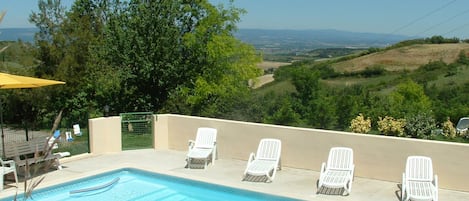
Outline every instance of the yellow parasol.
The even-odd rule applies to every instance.
[[[37,78],[22,76],[15,75],[4,73],[0,73],[0,89],[22,88],[32,88],[45,86],[59,84],[65,84],[65,82]]]
[[[0,73],[0,89],[26,88],[33,88],[51,85],[61,84],[65,84],[65,82],[58,81],[45,79],[35,78],[31,77],[21,76],[4,73]],[[3,152],[5,151],[4,148],[4,141],[3,120],[3,108],[1,102],[0,103],[0,125],[1,129],[2,147]],[[3,153],[4,157],[5,153]]]

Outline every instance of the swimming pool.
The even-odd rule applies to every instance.
[[[288,198],[250,191],[187,179],[130,168],[124,168],[76,180],[53,186],[35,190],[30,200],[39,201],[43,200],[52,201],[57,200],[64,201],[87,200],[122,200],[143,201],[156,200],[171,201],[175,200],[206,201],[225,200],[248,201],[270,200],[275,201],[293,201],[298,199]],[[1,201],[14,199],[9,197],[0,200]],[[22,195],[20,195],[18,200],[22,200]]]

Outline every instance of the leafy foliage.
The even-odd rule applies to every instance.
[[[450,120],[449,117],[444,123],[443,121],[442,127],[443,135],[449,138],[454,138],[456,135],[456,130],[453,124]]]
[[[384,134],[384,135],[395,136],[401,136],[399,137],[405,136],[405,134],[404,129],[406,124],[406,120],[404,119],[393,119],[395,118],[388,116],[383,117],[385,118],[378,118],[381,119],[377,122],[378,126],[378,130]]]
[[[300,126],[301,124],[301,117],[295,110],[291,99],[287,97],[284,97],[284,98],[280,100],[278,104],[276,104],[276,107],[271,110],[272,114],[267,117],[264,122],[267,123],[281,125],[287,125]]]
[[[350,122],[357,119],[357,113],[367,117],[371,124],[359,132],[376,132],[380,130],[388,135],[410,136],[428,139],[432,118],[441,123],[448,116],[455,120],[469,112],[467,106],[469,89],[467,81],[456,83],[453,79],[468,69],[467,54],[462,51],[455,62],[432,61],[415,71],[388,72],[380,63],[359,72],[338,73],[331,66],[336,62],[370,54],[378,54],[384,50],[411,44],[429,44],[454,43],[460,39],[446,39],[439,36],[402,42],[385,49],[372,48],[335,59],[320,61],[299,61],[274,71],[275,82],[285,87],[274,90],[263,88],[254,90],[249,88],[248,81],[262,74],[255,64],[261,61],[261,56],[253,47],[238,40],[232,35],[241,16],[245,11],[233,6],[232,0],[227,8],[212,5],[206,0],[145,1],[133,0],[128,1],[110,0],[76,0],[70,10],[65,10],[58,0],[38,0],[39,11],[30,15],[30,20],[39,28],[33,48],[20,49],[10,45],[9,50],[21,52],[33,49],[36,60],[30,59],[22,65],[33,66],[29,69],[15,68],[25,74],[67,81],[67,86],[54,86],[53,90],[15,91],[6,93],[8,121],[18,121],[32,116],[25,121],[45,125],[55,111],[65,108],[63,122],[68,125],[74,123],[86,124],[87,117],[103,116],[102,107],[109,106],[112,114],[135,111],[152,111],[214,117],[286,125],[343,130],[351,129]],[[376,82],[351,81],[339,87],[328,84],[334,80],[346,79],[363,80],[372,77]],[[310,52],[327,58],[332,54],[342,55],[346,50],[340,49]],[[13,54],[5,52],[4,59],[13,60]],[[387,129],[383,128],[384,123],[398,125]],[[406,133],[400,119],[407,119]],[[449,80],[446,84],[436,83],[443,78]],[[26,116],[15,116],[15,111],[19,111]],[[382,116],[391,116],[399,119],[391,119]],[[370,122],[382,122],[382,126]],[[46,101],[33,101],[39,98]],[[393,79],[384,79],[387,75]]]
[[[39,31],[35,37],[34,54],[38,62],[27,65],[35,65],[30,72],[22,73],[65,81],[67,86],[54,87],[54,90],[37,90],[34,95],[28,92],[22,97],[15,92],[10,94],[8,100],[23,100],[21,101],[8,101],[7,111],[16,111],[30,118],[27,122],[44,122],[40,118],[50,119],[55,111],[64,108],[64,124],[80,123],[86,125],[88,118],[102,116],[104,107],[109,107],[111,114],[130,111],[161,111],[206,116],[221,116],[232,112],[240,99],[249,100],[251,90],[247,81],[263,73],[255,66],[262,59],[252,46],[241,42],[233,36],[239,17],[246,11],[234,7],[232,1],[227,8],[211,5],[207,0],[175,1],[156,1],[76,0],[70,10],[66,10],[58,0],[39,0],[38,4],[39,10],[31,14],[30,21],[38,27]],[[25,117],[8,117],[8,121],[17,121]],[[48,100],[43,102],[34,102],[34,96]],[[6,54],[5,59],[12,59]]]
[[[406,134],[411,136],[415,138],[420,138],[425,139],[429,138],[432,133],[433,130],[436,129],[436,123],[432,116],[428,114],[423,113],[407,117],[406,120],[405,130]]]
[[[366,118],[362,115],[364,114],[360,114],[350,122],[350,128],[352,132],[357,133],[368,133],[371,129],[371,119],[369,118],[364,119]]]
[[[407,80],[406,82],[401,84],[397,85],[396,90],[391,93],[390,96],[391,103],[390,114],[394,116],[402,118],[406,116],[411,116],[416,115],[430,111],[431,105],[430,99],[426,96],[424,92],[423,87],[419,85],[411,80]]]

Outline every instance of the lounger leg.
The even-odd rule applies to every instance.
[[[16,185],[17,189],[18,187],[18,178],[16,170],[13,172],[14,174]]]
[[[56,158],[54,162],[58,170],[62,170],[62,167],[58,158]]]
[[[282,166],[281,159],[280,157],[278,165],[278,170],[281,170]]]
[[[0,179],[0,191],[4,190],[3,189],[4,183],[4,175],[2,175]]]
[[[350,189],[348,185],[350,184],[348,181],[346,184],[345,182],[344,189],[346,193],[345,195],[350,195]]]
[[[268,175],[266,175],[266,176],[268,180],[266,181],[270,183],[271,181],[272,183],[272,178]]]
[[[348,183],[348,193],[350,194],[351,193],[352,185],[352,181],[351,179]]]
[[[215,151],[216,152],[211,154],[212,157],[211,162],[213,166],[215,162],[215,161],[217,158],[217,152]]]

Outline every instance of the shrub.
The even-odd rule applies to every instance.
[[[385,135],[396,136],[405,136],[404,132],[404,128],[406,124],[406,123],[405,119],[395,119],[392,117],[385,116],[384,118],[380,117],[379,118],[378,125],[378,129],[381,133]]]
[[[365,119],[363,115],[361,114],[360,113],[357,117],[351,120],[350,127],[351,131],[355,133],[367,133],[370,131],[371,127],[371,122],[370,118]]]
[[[418,114],[418,115],[407,117],[406,120],[405,130],[406,134],[416,138],[422,138],[426,139],[431,135],[432,131],[436,128],[436,124],[434,118],[431,116],[427,114]]]
[[[466,138],[469,138],[469,135],[468,130],[464,130],[466,131],[462,131],[457,133],[458,135],[458,136]]]
[[[448,117],[447,119],[442,125],[443,135],[449,138],[453,138],[456,137],[456,130],[453,124]]]

